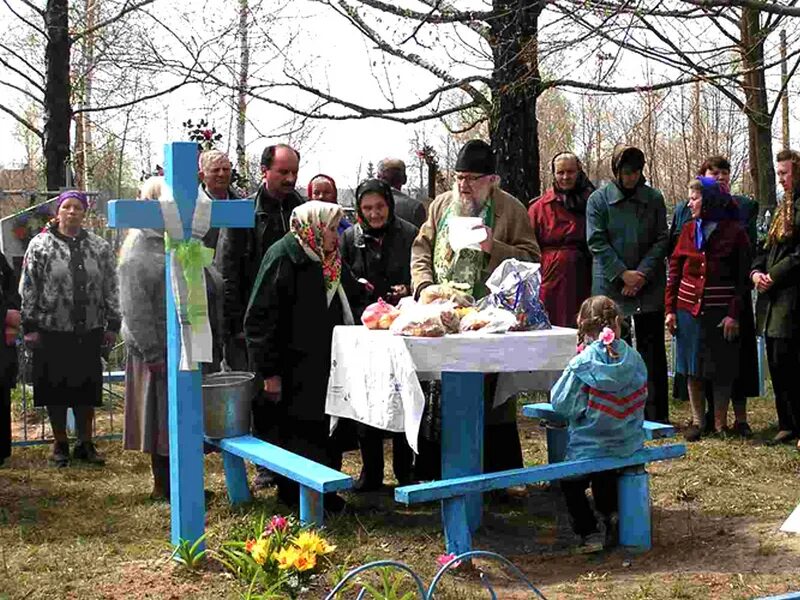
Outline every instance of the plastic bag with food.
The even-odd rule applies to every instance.
[[[504,333],[512,329],[517,324],[517,317],[512,313],[504,309],[490,307],[485,309],[469,313],[461,319],[460,326],[460,331],[464,332],[475,331],[479,331],[482,333]]]
[[[474,305],[475,301],[473,297],[464,291],[459,289],[452,284],[444,283],[440,284],[430,285],[424,288],[420,294],[419,301],[422,304],[430,304],[440,302],[452,302],[458,307],[465,307]]]
[[[444,336],[448,329],[442,319],[443,312],[443,306],[436,304],[427,305],[418,303],[412,304],[406,303],[398,316],[391,325],[390,331],[396,335],[420,337],[439,337]],[[455,317],[455,313],[451,306],[450,311]]]
[[[388,329],[399,315],[400,311],[390,304],[379,298],[377,302],[369,305],[364,310],[361,317],[362,322],[368,329]]]
[[[530,263],[511,258],[503,261],[495,270],[486,282],[486,286],[490,290],[489,294],[478,302],[479,309],[485,309],[493,307],[508,310],[516,316],[516,322],[511,330],[525,331],[530,330],[551,329],[551,325],[546,311],[539,297],[539,293],[541,282],[540,267],[539,263]]]

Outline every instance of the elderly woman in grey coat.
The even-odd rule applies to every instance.
[[[118,270],[121,306],[123,317],[122,335],[127,347],[127,357],[125,373],[125,409],[124,448],[150,454],[154,484],[151,499],[158,500],[169,499],[169,453],[166,367],[165,257],[163,232],[149,229],[130,230],[122,246]],[[142,186],[140,197],[144,199],[159,199],[163,177],[151,177]]]
[[[165,255],[163,231],[143,229],[129,232],[122,246],[118,268],[121,307],[123,316],[122,333],[127,349],[126,370],[124,448],[150,454],[154,484],[151,496],[152,500],[168,500],[170,495],[168,409],[166,367],[166,316]],[[204,366],[204,372],[215,370],[221,358],[217,326],[221,321],[222,297],[216,291],[222,289],[221,277],[213,268],[206,268],[209,314],[214,337],[214,364]],[[151,177],[143,185],[139,195],[141,199],[159,199],[163,184],[163,177]]]

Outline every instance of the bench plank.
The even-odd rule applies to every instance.
[[[566,424],[565,419],[556,413],[553,409],[552,405],[548,403],[536,403],[523,406],[522,412],[524,416],[532,418],[543,419],[558,424]],[[671,425],[645,420],[643,424],[646,440],[652,440],[676,437],[676,429]]]
[[[436,481],[400,487],[395,489],[395,500],[406,505],[437,500],[471,493],[484,492],[496,489],[562,479],[568,477],[580,476],[601,471],[618,469],[681,457],[686,454],[686,446],[681,443],[661,446],[646,447],[625,458],[603,458],[561,462],[557,463],[462,477],[448,480]]]
[[[215,439],[206,439],[210,443],[216,445],[224,451],[235,455],[254,463],[268,468],[275,473],[282,475],[304,486],[321,493],[333,492],[352,488],[353,482],[351,477],[333,469],[274,445],[249,435],[245,435],[233,438]]]

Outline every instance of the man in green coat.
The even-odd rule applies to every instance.
[[[800,211],[798,205],[800,194],[800,153],[792,150],[783,150],[777,154],[777,173],[779,181],[784,189],[784,199],[777,207],[763,247],[752,266],[751,279],[758,293],[756,308],[756,331],[765,337],[770,374],[772,381],[779,423],[779,431],[773,441],[777,443],[787,442],[800,436],[800,398],[794,389],[795,379],[800,369],[800,312],[797,305],[800,300]]]
[[[593,257],[592,294],[609,296],[620,306],[628,322],[632,321],[635,329],[636,347],[648,368],[648,396],[645,415],[647,419],[667,423],[669,415],[666,354],[664,332],[664,296],[666,280],[665,260],[669,244],[665,205],[661,192],[647,185],[642,173],[645,163],[644,154],[638,148],[627,146],[617,150],[612,159],[612,170],[616,179],[604,187],[592,193],[587,203],[587,242]]]

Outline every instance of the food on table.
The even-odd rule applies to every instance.
[[[369,329],[389,329],[396,318],[400,315],[400,311],[395,307],[381,299],[376,302],[366,307],[362,314],[361,319],[362,323]]]
[[[466,314],[461,320],[460,329],[462,332],[475,331],[480,331],[486,333],[504,333],[508,331],[517,324],[517,317],[511,312],[505,309],[493,308],[490,308]]]
[[[421,304],[431,304],[439,302],[452,302],[458,307],[464,307],[471,306],[475,304],[474,298],[465,292],[449,284],[442,284],[438,285],[431,285],[423,289],[420,295],[419,300]]]

